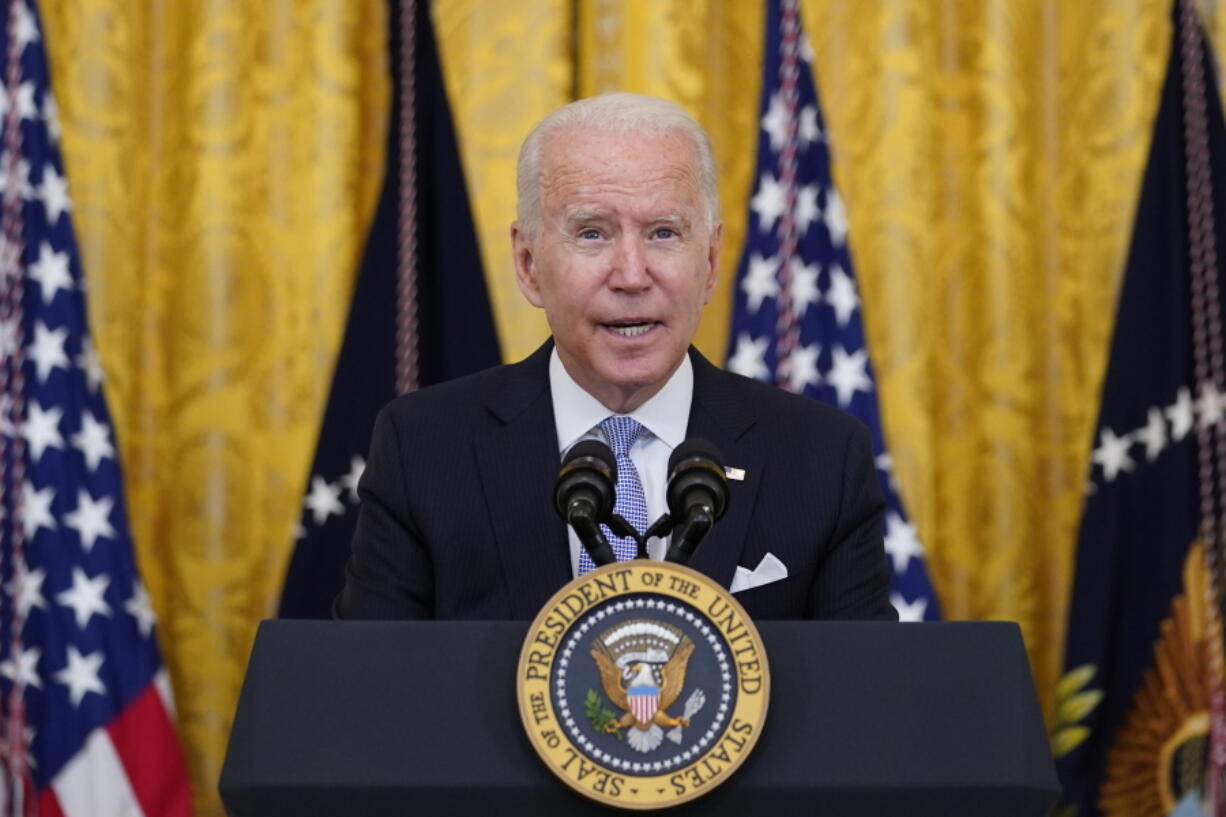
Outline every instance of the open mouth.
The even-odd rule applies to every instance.
[[[640,336],[648,332],[653,328],[659,324],[655,321],[633,321],[629,322],[607,323],[601,325],[614,333],[623,337],[632,338]]]

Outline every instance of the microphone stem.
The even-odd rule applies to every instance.
[[[691,508],[682,524],[679,534],[675,532],[664,561],[687,565],[692,557],[698,545],[714,524],[713,514],[711,508],[705,504]]]
[[[576,532],[582,544],[596,565],[600,566],[618,561],[616,557],[593,514],[589,509],[579,503],[574,503],[569,510],[567,520]]]

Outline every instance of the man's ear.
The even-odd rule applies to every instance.
[[[537,275],[533,242],[529,238],[521,222],[517,220],[511,224],[511,236],[517,284],[521,292],[530,304],[539,308],[543,306]]]
[[[704,304],[709,303],[711,299],[719,277],[719,261],[722,237],[722,222],[717,222],[711,233],[708,254],[708,262],[707,280],[705,286]]]

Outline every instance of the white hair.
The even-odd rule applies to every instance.
[[[679,106],[659,98],[622,92],[616,92],[577,100],[554,111],[541,120],[525,139],[519,154],[517,170],[517,217],[526,234],[534,237],[541,224],[541,156],[543,143],[549,135],[568,128],[581,127],[625,135],[670,132],[677,133],[688,139],[693,146],[700,170],[700,193],[704,207],[708,230],[713,228],[719,216],[719,204],[715,165],[709,139],[703,127]]]

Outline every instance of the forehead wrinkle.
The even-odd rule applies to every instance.
[[[565,194],[569,192],[581,199],[586,195],[612,194],[637,198],[642,196],[644,190],[667,188],[677,184],[696,200],[698,192],[695,177],[676,168],[631,180],[609,176],[603,178],[589,167],[569,163],[570,167],[551,168],[542,176],[541,189],[543,199],[551,198],[556,194]]]
[[[610,183],[594,180],[580,172],[563,180],[542,184],[542,215],[548,221],[569,226],[586,219],[615,220],[628,217],[635,222],[644,223],[665,221],[690,227],[700,220],[703,206],[696,186],[684,184],[682,175],[659,175],[629,183],[622,181]],[[683,182],[680,191],[673,182]]]
[[[585,129],[577,128],[550,135],[542,146],[541,169],[538,183],[542,200],[573,191],[578,197],[606,193],[638,197],[646,187],[666,188],[671,185],[679,185],[696,206],[701,207],[702,192],[701,170],[693,149],[683,137],[673,133],[643,134],[638,153],[640,171],[633,180],[625,179],[625,165],[617,160],[608,160],[598,148],[609,141],[607,134],[593,133],[595,145],[587,150],[578,149]],[[674,153],[666,158],[662,142],[683,147],[680,156]],[[630,158],[624,154],[616,158],[624,161]]]

